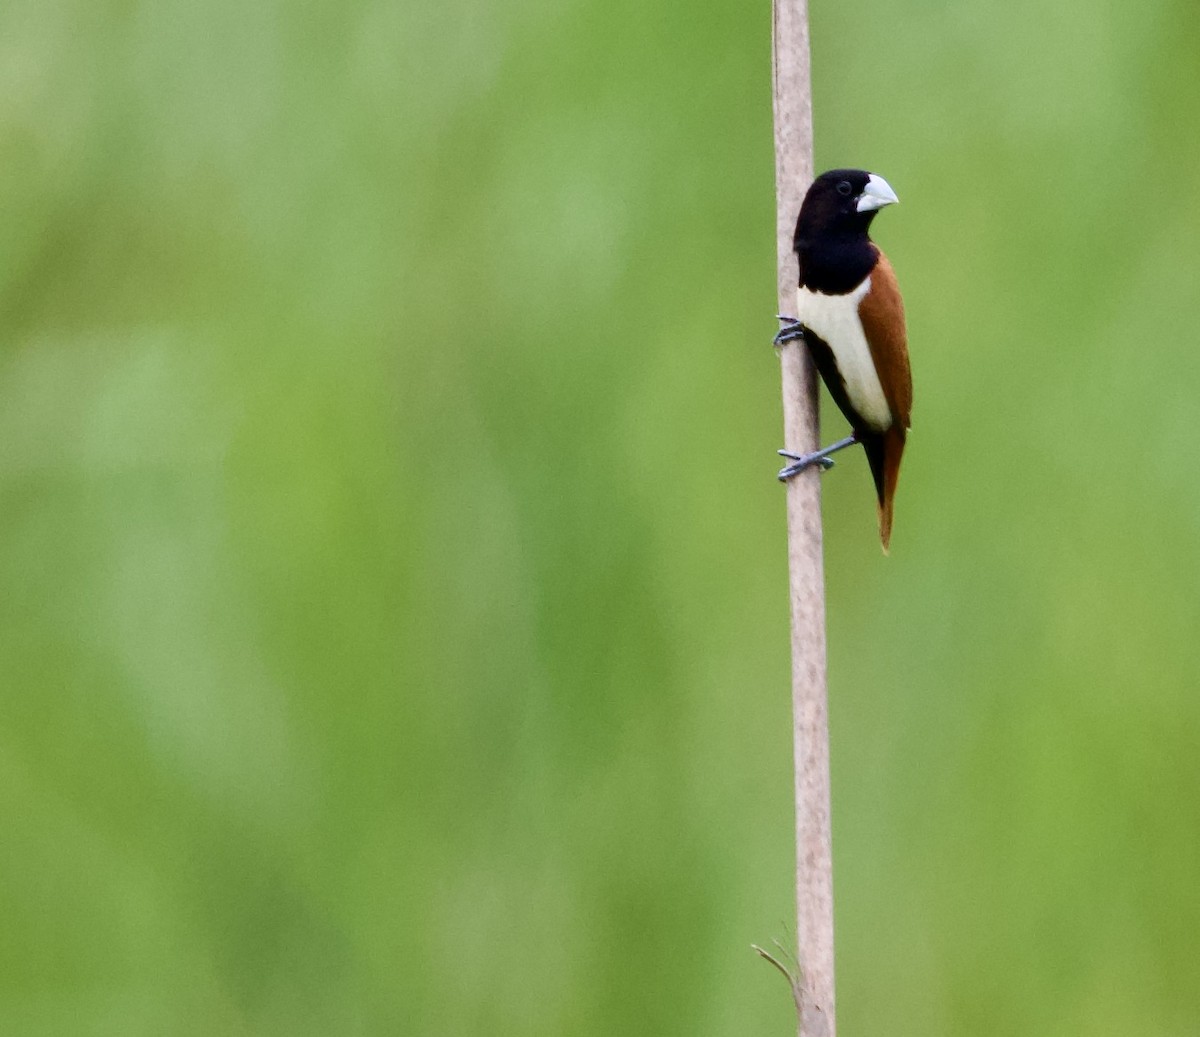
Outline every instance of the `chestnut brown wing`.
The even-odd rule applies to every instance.
[[[911,425],[912,386],[903,302],[892,266],[882,251],[877,249],[878,262],[871,274],[871,288],[859,303],[858,312],[884,395],[898,425],[905,430]]]

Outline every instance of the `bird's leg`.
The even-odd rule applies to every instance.
[[[829,455],[856,443],[858,438],[852,435],[829,446],[808,454],[801,455],[782,450],[777,451],[780,455],[790,459],[794,462],[778,472],[779,481],[784,481],[815,464],[823,470],[830,470],[836,464]],[[804,339],[804,327],[798,319],[778,313],[777,318],[783,322],[783,326],[773,339],[773,344],[778,347],[792,341]]]
[[[831,445],[814,452],[806,454],[797,454],[782,450],[776,451],[780,455],[790,459],[794,462],[778,472],[778,480],[784,481],[816,463],[822,470],[828,470],[833,467],[836,462],[828,455],[858,443],[857,436],[853,434]]]
[[[773,338],[773,345],[780,347],[791,341],[804,339],[803,324],[796,318],[780,314],[776,317],[785,324]]]

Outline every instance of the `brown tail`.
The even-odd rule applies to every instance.
[[[901,459],[907,434],[901,425],[895,425],[883,433],[860,435],[877,490],[880,539],[884,554],[889,554],[889,549],[893,516],[893,505]]]

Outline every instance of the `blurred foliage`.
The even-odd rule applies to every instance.
[[[569,4],[14,1],[0,9],[0,610],[0,825],[0,1032],[7,1034],[738,1035],[794,1032],[786,986],[748,947],[789,934],[792,856],[786,602],[774,326],[768,5]],[[1195,458],[1200,9],[1194,2],[813,4],[817,166],[859,164],[885,174],[904,201],[875,224],[906,288],[917,397],[891,559],[879,556],[869,480],[859,457],[825,477],[841,1027],[846,1035],[1183,1035],[1200,1019],[1200,487]]]

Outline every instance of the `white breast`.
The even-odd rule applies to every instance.
[[[871,288],[869,277],[856,290],[845,295],[828,295],[800,287],[797,294],[797,316],[801,323],[826,342],[832,351],[845,386],[846,394],[855,411],[872,427],[883,430],[893,424],[893,418],[885,397],[858,314],[859,303]]]

